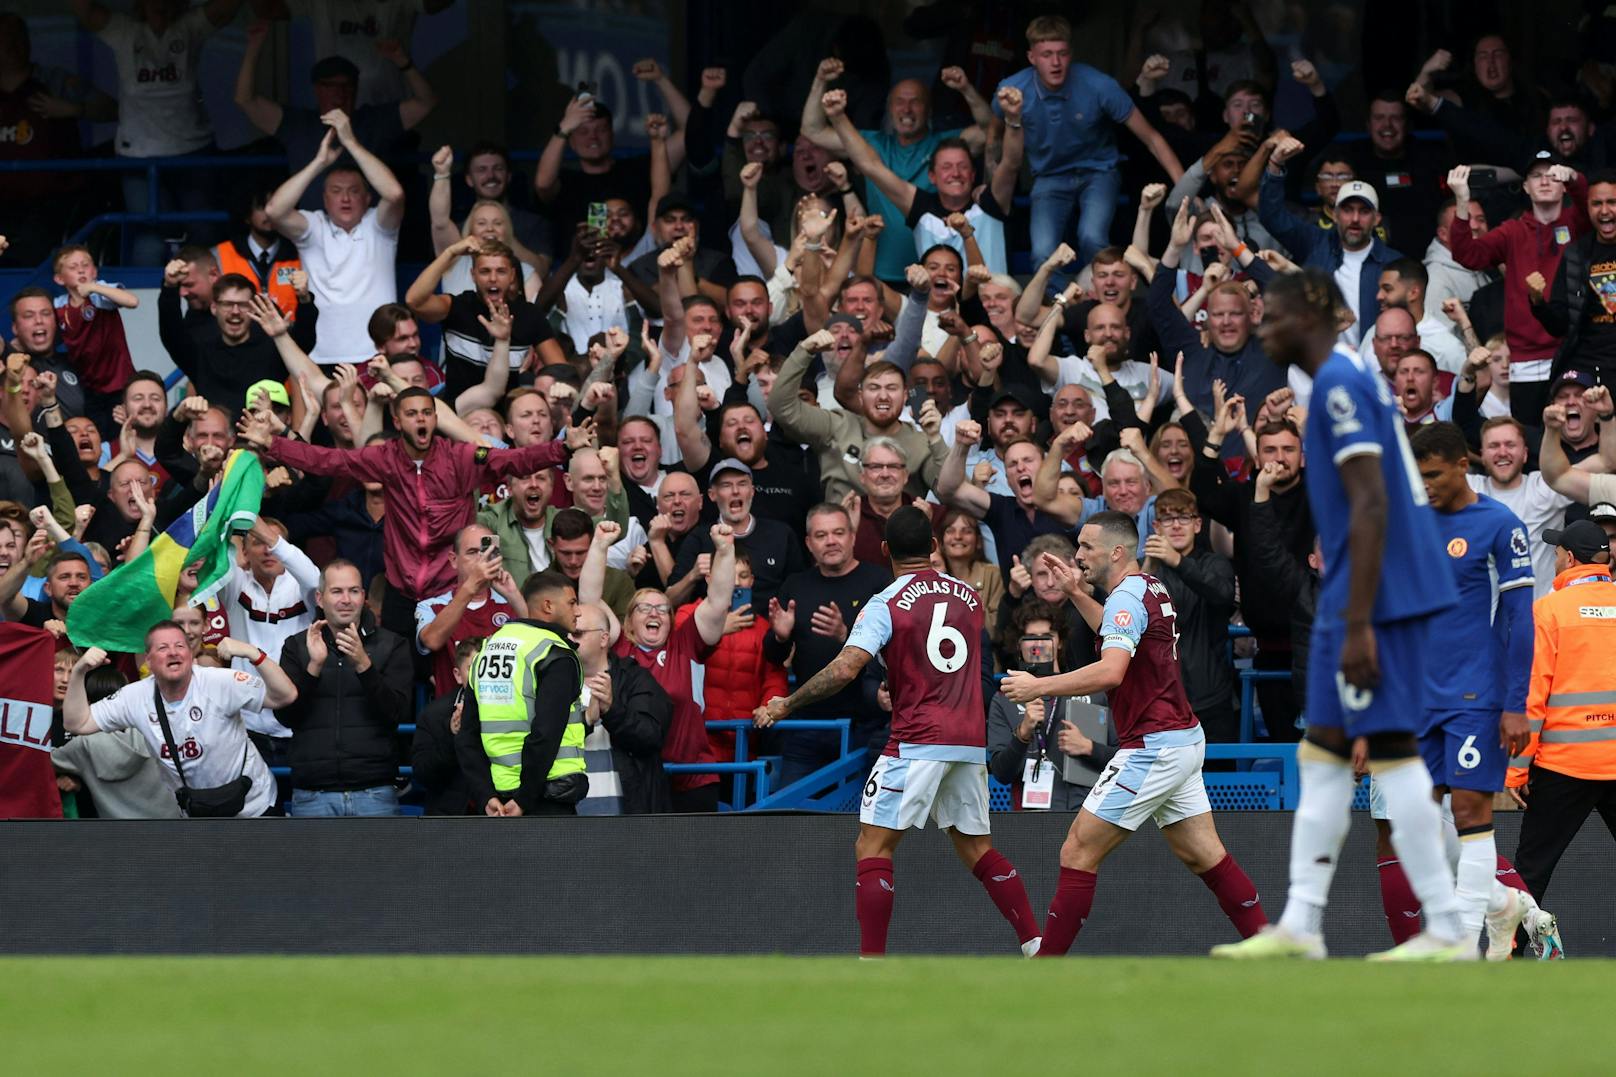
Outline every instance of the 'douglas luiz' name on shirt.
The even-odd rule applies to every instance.
[[[883,657],[892,704],[891,735],[883,754],[900,757],[978,763],[985,762],[986,729],[982,699],[980,644],[984,617],[981,596],[969,583],[932,570],[902,575],[870,599],[850,630],[846,645]]]
[[[1358,355],[1337,348],[1318,370],[1312,387],[1312,411],[1305,435],[1305,452],[1310,462],[1305,483],[1325,565],[1315,618],[1319,623],[1338,622],[1345,617],[1350,571],[1349,537],[1352,510],[1339,469],[1344,462],[1360,454],[1378,457],[1385,491],[1386,515],[1381,570],[1371,619],[1378,625],[1423,616],[1448,608],[1456,600],[1453,575],[1441,553],[1434,515],[1427,501],[1402,422],[1381,373]]]

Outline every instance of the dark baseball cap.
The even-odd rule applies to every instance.
[[[1607,501],[1593,504],[1589,510],[1588,519],[1595,522],[1606,521],[1616,522],[1616,504]]]
[[[992,399],[989,405],[989,410],[1008,400],[1013,402],[1030,411],[1037,411],[1037,403],[1031,391],[1026,385],[1016,382],[1011,382],[1003,385],[1001,389]]]
[[[356,82],[359,80],[359,71],[356,65],[345,57],[333,55],[317,61],[310,69],[311,82],[316,83],[330,79],[343,78]]]
[[[1596,383],[1592,374],[1584,371],[1572,370],[1565,372],[1555,379],[1550,388],[1549,397],[1551,402],[1563,387],[1575,385],[1585,390],[1594,388]]]
[[[1564,162],[1561,156],[1547,147],[1540,147],[1526,158],[1521,169],[1522,178],[1529,176],[1534,169],[1544,168]]]
[[[663,196],[659,201],[656,208],[656,216],[660,218],[676,211],[683,211],[693,216],[699,212],[694,202],[682,194],[675,192]]]
[[[1587,563],[1594,562],[1600,553],[1609,554],[1609,541],[1603,529],[1591,520],[1577,520],[1562,529],[1546,529],[1543,535],[1545,543],[1568,550],[1581,562]]]

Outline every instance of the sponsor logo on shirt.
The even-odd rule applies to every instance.
[[[249,674],[241,671],[235,671],[233,674],[235,680],[242,683],[248,682],[251,678]]]
[[[1113,617],[1113,621],[1118,627],[1125,628],[1130,627],[1132,622],[1131,613],[1126,610],[1118,610]]]
[[[35,130],[32,124],[26,119],[20,119],[15,125],[0,127],[0,143],[8,143],[20,146],[27,145],[33,141]]]
[[[142,84],[149,83],[175,83],[181,80],[177,65],[172,62],[161,67],[141,67],[137,75],[137,82]],[[183,44],[176,41],[172,47],[176,52],[183,50]]]

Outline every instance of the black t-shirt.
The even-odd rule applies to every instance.
[[[25,599],[27,608],[23,616],[19,619],[19,623],[37,628],[44,628],[47,621],[55,617],[51,602],[32,599]]]
[[[548,203],[552,225],[553,255],[560,261],[568,253],[577,224],[587,219],[588,205],[593,202],[603,202],[611,198],[621,198],[631,205],[637,217],[643,217],[647,213],[650,191],[649,158],[617,159],[606,173],[588,174],[575,167],[564,167],[559,174],[557,195]]]
[[[850,631],[868,599],[890,583],[892,578],[887,567],[861,561],[851,572],[839,577],[826,577],[815,567],[789,576],[781,586],[777,598],[782,608],[795,601],[795,623],[789,643],[782,644],[770,633],[765,635],[764,654],[779,661],[795,646],[790,669],[799,685],[824,668],[843,648],[845,640],[815,634],[811,626],[812,615],[821,605],[836,604],[840,609],[844,623]],[[863,708],[859,683],[856,678],[850,685],[822,702],[805,708],[800,712],[802,717],[845,717]],[[762,608],[754,601],[754,611]]]
[[[449,356],[485,368],[492,354],[494,343],[477,318],[487,315],[487,307],[478,291],[468,290],[452,297],[450,309],[442,324],[445,353]],[[554,336],[544,312],[524,298],[519,297],[510,301],[509,308],[513,320],[510,358],[511,368],[516,369],[526,360],[529,350]]]
[[[951,210],[944,206],[937,191],[916,188],[905,223],[909,228],[914,229],[925,215],[930,214],[944,220],[953,212],[969,212],[969,206],[963,211]],[[996,201],[989,189],[984,188],[973,203],[988,217],[1001,222],[1007,220],[1008,215]]]
[[[753,470],[754,495],[753,512],[759,517],[781,522],[790,528],[799,541],[804,537],[807,509],[821,499],[821,491],[818,483],[805,467],[807,454],[798,449],[792,451],[778,444],[765,441],[764,466]],[[704,496],[711,480],[710,468],[724,458],[714,437],[712,459],[696,478]],[[708,526],[717,521],[717,506],[709,499],[704,503],[703,524]]]
[[[1597,370],[1607,373],[1616,372],[1616,245],[1602,243],[1595,240],[1590,249],[1588,268],[1588,292],[1584,300],[1582,333],[1573,364],[1580,369]]]
[[[983,520],[994,536],[1002,574],[1007,581],[1014,566],[1013,558],[1019,555],[1034,538],[1046,534],[1070,535],[1070,529],[1058,519],[1040,510],[1035,510],[1030,520],[1015,498],[998,494],[989,494],[990,504]]]
[[[754,578],[752,607],[754,611],[765,611],[769,599],[777,594],[784,580],[804,567],[803,543],[786,524],[758,515],[754,501],[753,528],[749,534],[736,537],[737,545],[750,555]],[[693,569],[700,554],[713,552],[714,548],[708,528],[697,525],[679,546],[672,581],[682,580]],[[699,580],[691,600],[706,595],[705,583]]]

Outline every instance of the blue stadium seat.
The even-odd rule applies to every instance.
[[[989,811],[1000,812],[1013,810],[1012,788],[989,775],[988,779],[989,793]]]

